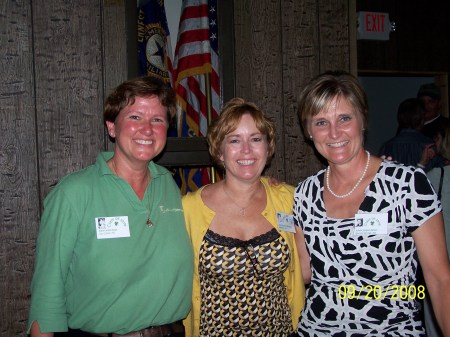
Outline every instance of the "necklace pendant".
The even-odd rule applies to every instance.
[[[241,216],[245,216],[245,208],[241,208],[239,212]]]
[[[146,224],[147,226],[151,228],[152,226],[153,228],[154,224],[150,219],[151,218],[147,217]]]

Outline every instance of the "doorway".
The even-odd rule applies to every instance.
[[[375,73],[369,74],[360,73],[358,77],[360,82],[363,86],[367,93],[369,105],[369,114],[368,131],[365,146],[372,154],[377,154],[382,144],[389,139],[395,136],[397,129],[397,112],[398,106],[404,99],[415,97],[419,88],[422,84],[434,82],[441,88],[442,96],[442,114],[448,117],[448,87],[447,74],[379,74]]]

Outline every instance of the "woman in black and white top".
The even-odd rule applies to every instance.
[[[426,336],[416,300],[424,296],[424,288],[415,285],[417,267],[420,262],[437,317],[444,331],[450,336],[450,321],[447,316],[450,309],[450,266],[445,247],[441,205],[424,172],[414,167],[383,161],[364,149],[364,131],[367,124],[367,96],[355,77],[347,73],[325,73],[313,79],[301,93],[299,103],[299,114],[305,135],[311,139],[316,149],[327,161],[329,166],[299,184],[295,193],[294,208],[295,219],[305,240],[299,244],[299,251],[306,257],[302,261],[303,275],[310,278],[310,284],[306,296],[306,302],[298,327],[298,335],[305,336]]]

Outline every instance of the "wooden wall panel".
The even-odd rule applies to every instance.
[[[36,107],[39,168],[41,181],[41,198],[45,197],[51,188],[60,178],[69,173],[78,170],[94,161],[97,153],[104,146],[104,136],[101,113],[103,102],[101,19],[101,1],[83,0],[71,1],[38,0],[33,1],[35,62],[36,76]]]
[[[350,38],[349,27],[349,0],[336,0],[334,1],[320,1],[318,8],[319,22],[320,42],[320,72],[331,70],[341,70],[350,71],[350,49],[349,42]]]
[[[282,95],[282,49],[281,20],[279,0],[240,0],[234,2],[235,10],[234,20],[235,24],[236,82],[236,95],[254,102],[274,121],[277,131],[277,145],[275,155],[266,173],[279,179],[284,180],[285,161],[283,139],[282,135],[284,114]]]
[[[127,18],[126,13],[127,7],[123,0],[103,0],[102,21],[101,27],[103,46],[103,59],[102,70],[104,78],[104,94],[105,98],[114,88],[128,78],[128,74],[127,41],[131,38],[127,36]],[[136,7],[136,1],[128,0],[129,3],[134,3]],[[134,55],[137,63],[137,49]]]
[[[285,160],[285,181],[295,185],[301,180],[318,170],[320,163],[314,153],[312,146],[304,140],[297,113],[297,101],[298,95],[303,86],[313,77],[318,74],[320,68],[318,23],[317,4],[315,0],[299,1],[282,1],[283,52],[283,105],[286,111],[284,121],[285,122],[283,135],[285,142],[284,154]]]
[[[102,104],[107,97],[117,85],[129,78],[128,73],[129,63],[134,61],[129,59],[127,44],[130,38],[127,34],[129,28],[127,25],[127,12],[131,10],[126,6],[132,5],[136,8],[136,0],[103,0],[103,18],[101,27],[103,46],[102,45],[103,57],[103,62],[102,69],[104,81],[103,90]],[[110,141],[104,127],[104,149],[111,151],[113,150],[113,143]],[[101,116],[103,109],[103,104],[98,112]],[[137,63],[137,47],[135,57]],[[129,26],[133,25],[128,22]]]
[[[0,312],[0,337],[7,337],[23,335],[24,323],[28,316],[28,307],[29,285],[34,259],[34,241],[39,215],[38,181],[36,168],[34,102],[31,10],[29,1],[5,1],[0,8],[0,74],[2,79],[0,83]]]

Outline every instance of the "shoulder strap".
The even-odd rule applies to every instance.
[[[441,167],[441,171],[440,180],[438,192],[438,198],[441,199],[441,194],[443,182],[444,173],[444,169],[445,168]]]

